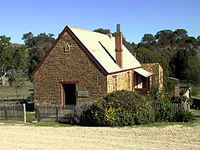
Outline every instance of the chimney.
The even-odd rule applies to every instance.
[[[121,69],[123,67],[123,63],[122,65],[123,61],[123,57],[122,42],[122,34],[120,30],[120,24],[117,24],[117,29],[115,37],[115,48],[116,58],[116,62],[120,67]]]

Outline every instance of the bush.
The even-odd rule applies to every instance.
[[[153,85],[155,86],[151,86],[149,95],[150,97],[151,98],[155,100],[157,100],[160,96],[161,98],[161,94],[159,90],[159,86],[157,85]]]
[[[85,111],[83,115],[84,117],[84,122],[81,122],[85,125],[104,126],[124,126],[129,125],[142,124],[152,122],[154,121],[154,113],[151,106],[147,100],[147,99],[130,91],[129,91],[121,90],[123,91],[118,91],[108,94],[101,99],[96,101],[95,103],[90,106],[88,110]]]
[[[190,112],[186,110],[180,109],[180,110],[176,112],[174,111],[178,108],[175,109],[176,106],[174,105],[181,104],[184,102],[185,102],[185,98],[177,98],[176,101],[172,101],[174,102],[167,100],[160,100],[156,101],[154,105],[159,105],[159,109],[155,110],[155,121],[169,121],[169,122],[173,121],[180,122],[187,122],[193,120],[194,117],[191,112]]]
[[[179,96],[181,97],[173,97],[171,101],[173,103],[177,103],[181,104],[186,102],[190,102],[191,100],[188,98],[184,96]]]
[[[194,120],[194,116],[191,112],[187,111],[182,111],[178,113],[177,112],[175,120],[178,122],[188,122]]]
[[[176,83],[178,82],[174,81],[168,79],[164,82],[164,86],[165,92],[173,93],[171,92],[175,89],[173,88],[178,84]]]
[[[70,114],[69,121],[71,124],[85,124],[85,119],[84,112],[88,110],[88,108],[94,103],[91,101],[86,101],[82,103],[81,104],[76,106],[73,112]]]
[[[162,99],[157,101],[152,105],[156,105],[160,107],[157,109],[155,109],[155,121],[173,121],[174,119],[174,117],[175,113],[174,115],[172,108],[173,110],[173,104],[168,100],[164,100]]]
[[[200,97],[200,85],[196,86],[192,86],[192,96],[198,97],[199,95]]]

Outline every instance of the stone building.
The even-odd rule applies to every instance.
[[[75,105],[87,100],[94,100],[107,93],[123,89],[137,92],[143,94],[148,94],[150,86],[150,77],[154,74],[144,69],[140,63],[129,51],[122,43],[122,34],[120,31],[120,26],[118,25],[115,37],[95,32],[88,31],[72,27],[66,26],[59,36],[54,42],[51,47],[33,73],[35,92],[35,97],[38,103],[50,103],[66,105]]]
[[[143,63],[143,68],[148,71],[153,73],[153,74],[150,78],[150,86],[158,86],[158,87],[161,92],[163,89],[163,70],[159,63],[145,63],[144,65]]]

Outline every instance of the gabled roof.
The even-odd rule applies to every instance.
[[[122,46],[123,50],[123,68],[121,68],[116,64],[115,45],[115,37],[110,36],[112,35],[107,35],[95,32],[84,30],[72,27],[69,27],[70,29],[82,43],[89,51],[102,66],[108,73],[119,72],[125,70],[141,67],[141,65],[139,62],[130,52],[124,45]]]
[[[123,72],[123,71],[142,67],[138,60],[134,57],[124,45],[122,46],[123,50],[123,68],[121,68],[116,64],[115,49],[115,37],[112,37],[112,36],[99,33],[85,30],[72,27],[68,26],[66,26],[59,36],[53,43],[51,47],[44,57],[35,69],[34,68],[33,75],[38,71],[38,70],[43,63],[48,57],[59,40],[61,39],[65,32],[67,32],[76,42],[79,45],[89,58],[95,65],[103,74],[110,74],[118,72]]]

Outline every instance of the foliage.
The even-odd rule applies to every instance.
[[[32,73],[33,70],[36,66],[41,60],[45,54],[45,53],[49,48],[52,42],[53,40],[54,42],[53,34],[40,33],[39,35],[35,36],[30,32],[25,34],[24,34],[22,39],[24,40],[25,44],[25,45],[28,49],[29,59],[29,63],[28,70],[29,74]]]
[[[101,99],[97,101],[92,105],[90,106],[88,110],[84,112],[85,120],[84,124],[86,125],[105,126],[122,126],[138,124],[142,124],[152,122],[154,121],[154,114],[151,107],[148,102],[145,98],[134,93],[130,91],[126,91],[122,90],[123,91],[118,91],[108,94]]]
[[[156,41],[153,35],[151,34],[145,34],[142,39],[141,42],[142,43],[146,44],[144,43],[146,43],[150,44],[156,42]]]
[[[99,29],[95,29],[94,32],[98,32],[104,34],[110,34],[111,33],[109,29],[97,28]]]
[[[185,97],[181,97],[173,100],[172,101],[168,100],[161,99],[155,102],[156,105],[160,105],[160,107],[159,109],[155,111],[155,120],[158,121],[166,121],[173,122],[171,121],[182,122],[186,122],[191,121],[195,118],[194,117],[190,111],[182,109],[176,112],[174,112],[175,103],[176,104],[183,104],[183,102],[187,102],[189,100]]]
[[[22,88],[23,88],[25,83],[24,74],[22,70],[18,70],[12,69],[9,73],[8,75],[10,84],[12,86],[15,88],[16,94],[17,99],[19,99],[20,95],[21,97]]]
[[[165,92],[167,92],[172,93],[174,89],[174,88],[177,84],[177,82],[167,79],[168,80],[165,80],[164,84],[164,88]]]
[[[175,114],[173,112],[173,105],[169,100],[159,99],[161,100],[157,100],[154,104],[155,105],[159,105],[160,107],[159,109],[155,111],[155,121],[174,121]]]
[[[85,119],[84,112],[86,112],[90,106],[91,106],[93,102],[91,101],[86,101],[76,106],[74,110],[70,115],[70,116],[69,122],[72,124],[86,124]]]
[[[191,100],[188,98],[184,96],[179,96],[181,97],[173,97],[171,101],[173,103],[177,103],[181,104],[186,102],[190,102]]]
[[[168,75],[190,82],[192,81],[199,84],[200,80],[199,70],[198,68],[200,67],[200,63],[198,59],[198,54],[200,54],[200,49],[198,46],[200,45],[199,38],[196,39],[196,38],[188,36],[187,31],[184,29],[178,29],[174,31],[170,30],[162,30],[156,33],[156,35],[154,36],[150,34],[145,34],[142,39],[140,44],[138,44],[134,51],[136,51],[137,52],[139,61],[143,63],[154,63],[155,61],[160,63],[164,70],[165,76],[169,76]]]
[[[200,58],[196,56],[189,56],[188,61],[188,65],[185,71],[185,77],[186,75],[185,79],[192,83],[196,85],[200,85],[200,68],[199,70],[200,66]]]
[[[200,97],[200,87],[196,86],[192,86],[192,96],[199,97]]]
[[[159,86],[157,85],[152,85],[150,89],[149,94],[150,98],[156,100],[160,97],[161,97],[161,94],[159,90]]]
[[[189,122],[194,120],[194,115],[189,111],[182,111],[176,114],[176,121],[179,122]]]
[[[0,72],[4,72],[2,73],[7,74],[10,70],[15,69],[19,69],[25,71],[27,68],[28,52],[25,46],[18,44],[13,44],[10,42],[10,38],[5,36],[0,36]]]
[[[184,80],[186,77],[185,72],[188,66],[188,59],[189,53],[185,50],[180,50],[182,51],[178,51],[175,57],[171,60],[170,65],[174,65],[174,72],[176,77],[182,80]]]

